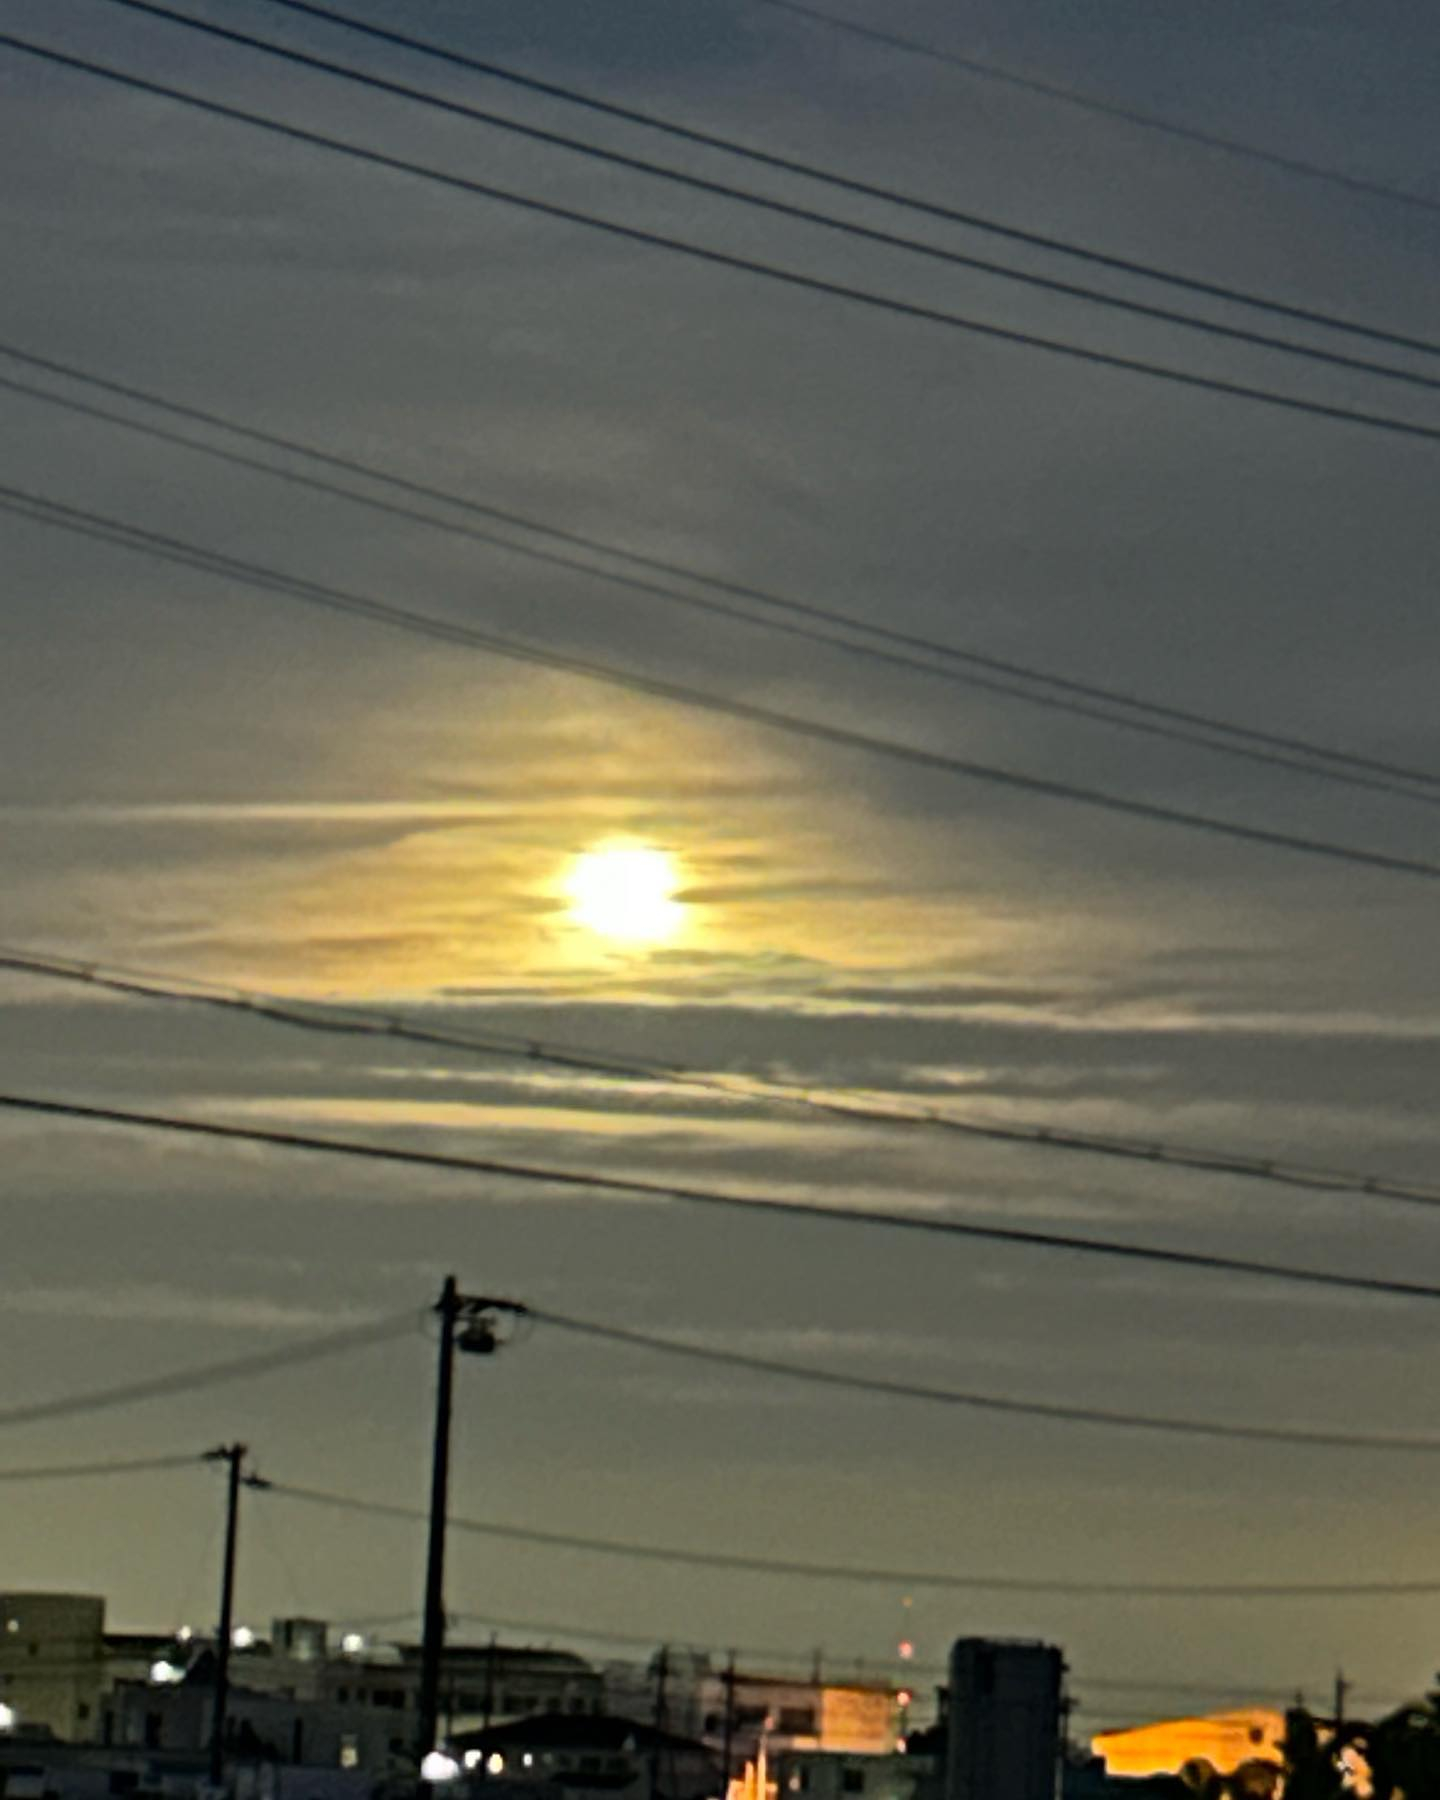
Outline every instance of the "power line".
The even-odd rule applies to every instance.
[[[15,1468],[0,1468],[0,1483],[46,1482],[71,1478],[92,1478],[175,1470],[202,1466],[203,1457],[195,1453],[126,1460]]]
[[[848,1121],[888,1127],[933,1128],[1008,1146],[1097,1156],[1335,1195],[1344,1194],[1425,1207],[1440,1206],[1440,1184],[1391,1180],[1372,1173],[1262,1159],[1241,1152],[1078,1132],[1062,1126],[989,1120],[895,1101],[879,1104],[843,1090],[818,1089],[772,1077],[723,1074],[514,1034],[449,1030],[421,1024],[402,1015],[284,998],[261,991],[185,978],[183,987],[176,979],[0,944],[0,969],[58,980],[150,1001],[215,1007],[300,1029],[347,1036],[370,1036],[495,1058],[510,1058],[623,1080],[661,1082],[751,1104],[797,1108]]]
[[[820,628],[761,616],[723,600],[681,592],[635,576],[603,569],[576,557],[512,540],[502,535],[357,492],[339,484],[298,473],[72,397],[62,395],[0,375],[0,388],[84,416],[384,513],[468,539],[674,605],[827,647],[848,655],[1114,727],[1317,778],[1431,806],[1440,805],[1440,779],[1417,771],[1401,780],[1355,772],[1326,760],[1316,761],[1123,712],[1118,712],[1055,692],[1036,692],[1017,683],[848,638]],[[1410,781],[1436,783],[1417,788]]]
[[[480,1174],[584,1191],[603,1191],[731,1211],[885,1229],[1140,1262],[1414,1300],[1440,1301],[1440,1286],[1414,1281],[1311,1269],[1215,1253],[1170,1249],[1127,1242],[865,1208],[835,1207],[643,1179],[335,1138],[296,1132],[0,1092],[0,1107],[30,1114],[336,1156],[463,1174]]]
[[[912,1687],[918,1679],[945,1679],[949,1671],[944,1663],[907,1662],[896,1680],[886,1657],[820,1649],[703,1642],[680,1632],[615,1631],[571,1622],[541,1621],[483,1612],[447,1610],[447,1617],[456,1623],[508,1632],[534,1634],[552,1641],[565,1638],[637,1649],[652,1649],[662,1645],[713,1657],[729,1655],[812,1666],[819,1655],[825,1672],[800,1684],[843,1686],[856,1683]],[[1299,1687],[1324,1685],[1318,1682],[1273,1689],[1238,1680],[1223,1683],[1119,1676],[1090,1676],[1082,1670],[1071,1670],[1072,1680],[1085,1688],[1101,1691],[1219,1696],[1242,1694],[1254,1700],[1290,1700]],[[332,1630],[377,1630],[418,1622],[419,1613],[413,1612],[330,1620]],[[46,1673],[94,1666],[94,1659],[80,1656],[26,1661],[26,1670],[43,1669]],[[762,1683],[772,1678],[757,1670],[738,1669],[737,1678],[745,1683]],[[102,1660],[123,1660],[126,1651],[106,1647]],[[341,1651],[363,1665],[364,1652]],[[510,1646],[501,1644],[495,1648],[502,1657]],[[193,1457],[178,1459],[189,1465],[202,1460]]]
[[[602,569],[580,559],[513,540],[267,463],[89,403],[0,375],[0,388],[91,418],[316,491],[343,498],[368,509],[403,518],[679,606],[825,646],[846,654],[1111,726],[1308,776],[1433,806],[1440,805],[1440,779],[1416,770],[1400,780],[1360,773],[1326,760],[1314,762],[1246,742],[1218,739],[1200,731],[1111,710],[1056,692],[1037,692],[1016,683],[839,636],[830,631],[754,614],[719,599],[683,593],[636,577]],[[1407,784],[1413,781],[1438,784],[1419,788]]]
[[[251,33],[196,17],[154,0],[108,0],[110,4],[267,55],[289,64],[406,100],[449,115],[698,192],[856,239],[978,272],[1064,297],[1333,367],[1440,391],[1440,378],[1179,311],[1168,307],[1095,289],[1071,281],[1015,267],[779,199],[489,111],[405,83],[346,66]]]
[[[1016,73],[990,62],[948,50],[887,30],[842,18],[804,0],[753,0],[753,4],[764,5],[806,18],[812,23],[919,57],[959,68],[970,74],[1062,102],[1079,109],[1267,165],[1293,175],[1325,182],[1362,194],[1429,211],[1440,211],[1440,201],[1417,193],[1203,129],[1186,126],[1146,112],[1090,96],[1056,83]]]
[[[280,1348],[205,1364],[192,1364],[149,1378],[0,1409],[0,1428],[14,1427],[123,1407],[263,1375],[357,1350],[413,1332],[421,1316],[414,1308],[401,1314],[383,1317],[358,1326],[295,1342]]]
[[[754,1556],[742,1553],[689,1549],[559,1532],[452,1516],[447,1523],[451,1531],[547,1547],[636,1560],[777,1576],[901,1587],[1140,1599],[1270,1600],[1427,1597],[1440,1593],[1440,1578],[1417,1581],[1216,1583],[1149,1582],[1077,1579],[869,1567]],[[424,1523],[428,1517],[421,1509],[342,1495],[279,1481],[270,1481],[266,1493],[329,1508],[411,1523]]]
[[[423,179],[456,191],[585,228],[628,242],[681,255],[694,261],[770,280],[800,291],[1121,372],[1142,375],[1192,389],[1428,442],[1440,442],[1440,427],[1345,407],[1004,326],[723,250],[463,176],[206,97],[178,87],[3,33],[0,45],[78,72],[377,167]]]
[[[572,546],[612,557],[801,619],[860,634],[874,643],[897,646],[902,654],[882,653],[877,660],[1054,709],[1312,775],[1330,774],[1331,778],[1410,799],[1433,801],[1439,775],[1165,704],[874,623],[863,617],[709,574],[463,496],[181,403],[0,341],[0,356],[215,429]],[[314,491],[581,574],[654,598],[829,645],[848,654],[875,655],[866,645],[821,631],[809,632],[704,598],[402,505],[26,383],[0,376],[1,388]],[[1409,783],[1428,790],[1418,795]]]
[[[947,1681],[949,1670],[944,1663],[909,1662],[898,1672],[889,1667],[891,1659],[882,1655],[863,1656],[840,1651],[701,1642],[681,1632],[617,1632],[591,1626],[464,1611],[449,1614],[463,1624],[510,1632],[535,1634],[550,1641],[566,1639],[652,1650],[662,1644],[720,1659],[731,1656],[812,1666],[821,1658],[823,1673],[803,1685],[860,1683],[912,1687],[925,1680]],[[1223,1699],[1239,1697],[1251,1702],[1292,1703],[1298,1691],[1328,1686],[1328,1680],[1301,1681],[1280,1688],[1240,1679],[1204,1682],[1187,1679],[1090,1674],[1082,1667],[1068,1670],[1070,1687],[1107,1694]],[[740,1668],[736,1677],[743,1682],[764,1682],[772,1677]],[[406,1615],[376,1623],[404,1623],[416,1615]],[[1356,1694],[1358,1700],[1377,1697]]]
[[[1011,1398],[878,1377],[868,1377],[739,1352],[714,1348],[530,1306],[528,1317],[566,1333],[715,1366],[849,1391],[1001,1415],[1021,1416],[1068,1424],[1198,1436],[1233,1441],[1277,1443],[1293,1447],[1440,1454],[1440,1441],[1371,1434],[1245,1424],[1236,1422],[1173,1417]]]
[[[379,25],[309,0],[268,0],[270,4],[504,83],[689,143],[870,200],[876,200],[949,223],[1145,279],[1331,330],[1431,355],[1440,354],[1440,344],[1262,296],[1228,285],[1165,270],[1147,262],[1119,256],[864,180],[630,106],[525,73],[486,58],[475,57],[429,39]]]
[[[672,1648],[713,1654],[718,1647],[689,1638],[683,1633],[642,1633],[604,1630],[577,1625],[512,1618],[486,1613],[451,1611],[450,1617],[470,1626],[485,1626],[499,1630],[539,1634],[548,1638],[567,1637],[634,1648],[655,1648],[663,1644]],[[814,1659],[814,1652],[752,1646],[726,1645],[726,1653],[783,1661],[808,1662]],[[836,1658],[837,1661],[864,1660]]]
[[[528,664],[558,670],[613,687],[721,715],[840,749],[860,751],[931,771],[1172,826],[1428,880],[1440,880],[1440,864],[1238,822],[953,756],[701,689],[407,609],[354,592],[301,578],[11,486],[0,484],[0,508],[37,523],[240,582],[245,585],[412,634]]]
[[[845,1680],[873,1681],[909,1687],[924,1679],[946,1680],[949,1672],[945,1663],[907,1662],[896,1681],[887,1666],[892,1659],[882,1655],[865,1656],[819,1648],[800,1649],[698,1641],[681,1632],[618,1632],[585,1625],[507,1617],[486,1612],[452,1611],[450,1617],[464,1624],[512,1632],[537,1634],[551,1640],[567,1638],[635,1648],[654,1648],[662,1644],[715,1657],[735,1656],[812,1666],[819,1657],[824,1673],[813,1685],[845,1685]],[[1292,1701],[1298,1688],[1324,1686],[1324,1682],[1299,1683],[1278,1689],[1240,1679],[1221,1682],[1088,1674],[1083,1668],[1069,1670],[1070,1685],[1101,1692],[1178,1695],[1213,1698],[1243,1695],[1252,1700]],[[736,1672],[740,1681],[767,1679],[742,1669]],[[407,1622],[414,1614],[380,1623]]]

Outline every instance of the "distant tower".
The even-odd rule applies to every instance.
[[[1060,1650],[1040,1643],[960,1638],[951,1649],[946,1800],[1056,1800],[1060,1763],[1061,1705],[1064,1663]]]

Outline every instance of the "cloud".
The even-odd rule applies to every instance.
[[[1430,888],[929,775],[372,628],[9,520],[0,693],[0,937],[304,994],[421,1008],[427,1018],[954,1108],[1423,1174],[1440,1158],[1433,1103],[1440,977]],[[1433,467],[1429,450],[847,308],[342,164],[1,58],[7,337],[501,508],[913,634],[1407,765],[1436,767]],[[700,1337],[1087,1402],[1420,1427],[1429,1337],[1415,1312],[910,1241],[844,1229],[580,1199],[8,1121],[7,1210],[0,1360],[85,1386],[155,1326],[201,1357],[235,1331],[306,1330],[433,1295],[443,1274]],[[751,1405],[536,1337],[471,1383],[475,1491],[516,1516],[820,1556],[952,1559],[1141,1569],[1424,1564],[1434,1505],[1421,1471],[1061,1439],[1017,1426],[932,1430],[920,1414]],[[991,1218],[1066,1218],[1167,1242],[1401,1273],[1434,1257],[1428,1216],[724,1104],[696,1095],[284,1035],[258,1021],[65,999],[7,982],[0,994],[0,1074],[10,1086],[520,1153],[575,1168]],[[1423,336],[1435,246],[1412,214],[1094,118],[749,6],[494,4],[435,6],[431,29],[460,45],[1036,230]],[[1319,837],[1429,854],[1428,810],[1111,730],[681,609],[10,397],[0,438],[4,479],[376,597],[921,746]],[[1400,182],[1429,156],[1425,32],[1296,5],[1159,15],[980,2],[959,47],[1073,87]],[[520,188],[976,317],[1353,404],[1407,406],[1398,386],[1342,376],[759,219],[387,106],[93,8],[65,42]],[[360,1491],[420,1466],[430,1347],[418,1341],[368,1365],[226,1402],[289,1465]],[[676,1587],[539,1559],[483,1572],[533,1609],[668,1617],[702,1638],[766,1616],[798,1643],[892,1644],[891,1598]],[[1294,1618],[1209,1619],[980,1603],[929,1612],[927,1629],[1063,1630],[1078,1667],[1244,1663],[1280,1686],[1293,1680]],[[566,858],[620,831],[680,854],[694,930],[672,953],[638,958],[572,932],[554,904]],[[30,1532],[148,1627],[172,1551],[118,1495],[79,1529]],[[1305,1630],[1397,1685],[1431,1666],[1403,1618],[1363,1607]],[[375,1544],[298,1526],[318,1603],[352,1610]],[[954,46],[954,9],[913,0],[904,29]],[[46,0],[12,0],[15,31],[54,36]]]

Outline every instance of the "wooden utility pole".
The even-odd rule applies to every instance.
[[[215,1653],[215,1681],[209,1749],[209,1778],[212,1786],[218,1788],[223,1785],[230,1656],[233,1632],[234,1595],[237,1553],[239,1496],[243,1460],[248,1450],[245,1445],[238,1443],[219,1447],[207,1453],[207,1459],[227,1463],[227,1508],[220,1597],[220,1615]]]

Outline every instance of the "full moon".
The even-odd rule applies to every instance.
[[[570,901],[569,918],[603,937],[634,943],[658,943],[674,935],[683,920],[684,908],[673,896],[680,883],[678,864],[670,854],[658,849],[615,844],[601,846],[577,857],[568,872],[564,887]]]

